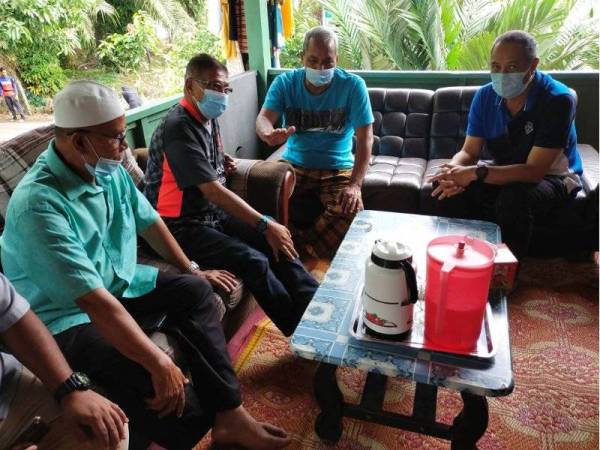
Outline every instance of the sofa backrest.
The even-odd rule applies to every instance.
[[[427,159],[429,151],[429,134],[434,93],[430,90],[416,89],[394,89],[370,88],[368,91],[375,120],[373,125],[374,133],[373,155],[404,157],[413,157]]]
[[[19,135],[7,141],[0,144],[0,231],[3,227],[4,223],[4,218],[10,197],[17,185],[39,156],[47,147],[54,134],[54,125],[47,126],[38,128]]]
[[[456,152],[460,150],[465,140],[468,115],[471,103],[474,96],[479,87],[475,86],[467,86],[463,87],[449,87],[437,89],[434,96],[431,131],[431,135],[429,159],[451,158]]]

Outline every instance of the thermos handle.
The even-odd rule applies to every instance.
[[[445,300],[447,296],[448,281],[450,273],[456,265],[452,262],[445,262],[442,266],[440,272],[440,278],[438,303],[437,307],[436,324],[436,334],[440,334],[440,329],[443,319],[445,308],[442,307],[445,306]]]
[[[416,303],[418,296],[418,292],[416,276],[414,268],[410,262],[406,260],[403,260],[401,265],[405,275],[407,283],[408,291],[408,301],[411,303]]]

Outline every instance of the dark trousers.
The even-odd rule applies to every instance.
[[[190,369],[192,382],[186,388],[186,401],[183,417],[177,418],[174,414],[161,418],[145,405],[144,399],[154,396],[150,374],[141,366],[121,354],[101,336],[93,324],[86,324],[71,328],[55,336],[59,346],[73,369],[87,373],[110,399],[120,405],[129,418],[132,434],[131,448],[142,448],[151,440],[169,449],[191,449],[213,425],[216,412],[237,407],[241,404],[239,385],[230,360],[217,311],[213,303],[213,292],[208,282],[195,276],[160,272],[155,290],[141,297],[121,300],[126,309],[138,320],[153,312],[166,312],[167,319],[163,327],[166,333],[175,337]],[[141,436],[144,442],[136,441],[136,436]]]
[[[437,202],[437,214],[442,216],[486,220],[494,222],[500,226],[503,240],[509,247],[516,257],[520,259],[527,255],[535,221],[542,220],[554,210],[558,210],[574,200],[567,191],[561,177],[549,176],[538,183],[512,183],[500,186],[482,183],[471,183],[463,193]]]
[[[26,118],[25,117],[23,110],[17,97],[5,96],[4,99],[7,106],[14,119],[16,119],[18,113],[22,118]]]
[[[200,225],[179,225],[171,229],[175,237],[188,256],[204,267],[226,270],[240,277],[266,313],[285,336],[291,335],[295,329],[318,286],[317,282],[305,269],[299,260],[290,261],[280,253],[278,263],[274,260],[272,251],[262,234],[234,217],[226,216],[216,228]]]

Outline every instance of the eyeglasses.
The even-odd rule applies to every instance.
[[[209,89],[217,91],[228,95],[232,93],[233,89],[227,84],[223,84],[223,83],[192,78],[195,81]]]
[[[91,130],[83,129],[77,129],[68,134],[70,135],[74,134],[76,132],[96,134],[97,135],[102,136],[108,139],[113,143],[115,143],[120,147],[123,145],[126,139],[126,133],[124,132],[117,134],[119,135],[113,136]]]

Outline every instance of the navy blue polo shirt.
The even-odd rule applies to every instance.
[[[553,79],[554,78],[537,70],[524,109],[515,116],[511,116],[502,99],[492,88],[492,83],[486,84],[477,91],[471,105],[468,118],[467,135],[485,139],[487,150],[498,165],[520,164],[525,163],[532,147],[555,148],[563,148],[563,153],[554,163],[547,174],[564,176],[568,191],[580,187],[579,176],[582,172],[582,162],[577,150],[577,139],[575,125],[576,100],[567,86]]]

